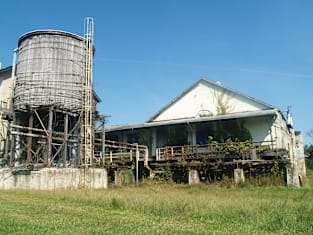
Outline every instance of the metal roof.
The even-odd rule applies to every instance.
[[[20,43],[26,39],[26,38],[31,37],[37,35],[44,35],[42,34],[54,35],[65,36],[74,38],[81,41],[84,41],[84,38],[80,36],[79,35],[64,31],[58,30],[47,29],[45,30],[36,30],[28,32],[24,34],[19,38],[18,42],[18,46],[20,46]]]
[[[9,67],[6,67],[2,69],[0,69],[0,73],[11,72],[12,68],[12,66],[7,66]]]
[[[172,120],[160,121],[141,123],[143,124],[132,124],[128,125],[112,126],[105,128],[106,132],[120,131],[123,130],[139,129],[160,126],[173,125],[190,123],[194,123],[207,122],[219,120],[225,120],[242,118],[257,117],[275,115],[279,113],[279,109],[269,109],[267,110],[263,110],[244,112],[221,115],[209,117],[193,118],[188,118]]]

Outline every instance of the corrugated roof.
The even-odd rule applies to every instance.
[[[123,125],[107,127],[105,132],[119,131],[123,130],[138,129],[153,127],[157,126],[176,125],[176,124],[193,123],[206,122],[220,120],[236,119],[241,118],[256,117],[274,115],[278,113],[280,111],[277,109],[269,109],[267,110],[263,110],[244,112],[221,115],[209,117],[193,118],[188,118],[173,120],[162,121],[148,122],[140,124]]]
[[[0,73],[4,73],[12,70],[12,66],[8,66],[8,67],[1,69],[0,68]]]

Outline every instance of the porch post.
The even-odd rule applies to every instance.
[[[188,143],[190,143],[190,145],[194,145],[198,144],[196,142],[196,125],[194,124],[189,124],[188,122],[187,126],[188,124]]]
[[[153,129],[152,127],[151,136],[151,143],[150,156],[154,156],[156,154],[157,142],[157,132],[155,126]]]

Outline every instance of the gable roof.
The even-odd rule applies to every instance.
[[[257,104],[264,106],[264,109],[276,109],[275,107],[264,102],[254,98],[250,96],[245,95],[242,93],[226,87],[224,86],[220,83],[211,81],[203,77],[201,77],[198,81],[191,86],[185,90],[178,96],[165,106],[159,111],[147,120],[146,122],[152,122],[161,114],[171,106],[177,102],[188,93],[201,83],[211,87],[221,88],[222,89],[229,93],[235,94],[236,95],[247,99],[252,101]]]
[[[1,69],[0,70],[0,74],[2,74],[9,73],[11,76],[12,66],[9,66]]]

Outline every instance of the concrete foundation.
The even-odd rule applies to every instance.
[[[198,184],[200,183],[199,172],[196,170],[189,170],[188,173],[188,184]]]
[[[81,188],[100,189],[107,188],[108,183],[107,172],[105,169],[101,169],[91,168],[87,169],[69,168],[44,168],[38,171],[23,171],[15,172],[8,168],[2,168],[0,171],[0,189],[23,189],[46,190],[76,188]]]
[[[290,164],[290,165],[286,167],[287,173],[287,186],[294,187],[300,187],[300,183],[299,174],[297,163],[296,161],[295,161]]]
[[[297,160],[297,164],[298,172],[301,178],[307,177],[306,176],[306,168],[305,159],[304,157],[300,158],[300,156]]]
[[[243,169],[234,169],[234,180],[235,184],[245,183],[243,182],[245,182],[245,178]]]

